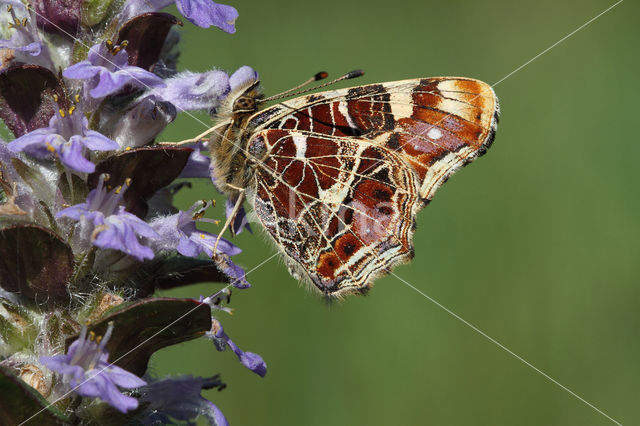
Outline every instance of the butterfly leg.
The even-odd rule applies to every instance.
[[[236,188],[239,192],[239,194],[232,211],[230,215],[228,216],[226,221],[219,233],[216,239],[214,246],[213,252],[215,257],[217,253],[217,247],[220,240],[225,231],[228,229],[235,219],[236,216],[243,203],[245,196],[244,188],[240,188]]]
[[[212,127],[208,129],[208,130],[193,138],[184,140],[177,142],[158,142],[158,145],[169,145],[176,146],[188,144],[195,143],[203,139],[210,134],[215,132],[215,130],[221,127],[228,125],[228,123],[222,123]]]

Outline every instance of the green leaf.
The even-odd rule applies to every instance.
[[[107,349],[109,353],[109,361],[139,376],[145,373],[149,359],[153,353],[162,348],[200,337],[212,328],[210,306],[192,299],[155,298],[135,302],[128,304],[120,305],[96,324],[88,327],[100,337],[106,332],[109,321],[114,323],[113,333],[107,344]],[[67,347],[78,337],[75,336],[66,340]]]
[[[21,305],[15,304],[6,299],[0,299],[0,338],[4,341],[5,345],[0,346],[2,350],[1,356],[9,356],[11,353],[19,351],[25,348],[32,348],[33,342],[36,338],[38,334],[38,327],[34,326],[34,321],[30,312]]]
[[[34,389],[12,374],[7,369],[0,367],[0,414],[0,424],[5,425],[16,425],[28,421],[31,423],[39,425],[58,425],[69,424],[69,419],[65,416],[54,406],[49,407],[49,403]]]

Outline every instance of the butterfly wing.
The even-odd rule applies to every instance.
[[[430,200],[438,187],[458,168],[485,153],[493,141],[498,122],[499,106],[497,98],[491,86],[479,80],[454,77],[436,77],[375,84],[315,94],[289,100],[256,114],[250,121],[250,125],[258,130],[265,128],[295,129],[301,131],[333,136],[357,136],[384,142],[387,148],[399,153],[415,173],[421,184],[421,197]],[[380,133],[388,133],[388,138],[380,138]]]
[[[255,171],[255,194],[249,194],[257,216],[265,228],[287,255],[288,264],[295,275],[306,277],[324,294],[338,295],[365,291],[373,277],[392,265],[409,259],[414,254],[411,239],[414,220],[420,200],[418,183],[413,173],[397,154],[368,140],[354,137],[335,137],[312,135],[288,129],[263,130],[253,138],[252,145],[266,148],[269,153]]]
[[[367,290],[374,277],[412,256],[411,236],[416,213],[433,195],[438,187],[458,168],[484,153],[493,141],[499,110],[498,102],[492,89],[485,83],[471,79],[442,77],[376,84],[315,94],[290,100],[258,113],[249,122],[257,130],[249,142],[249,150],[268,152],[256,175],[255,205],[258,216],[269,232],[283,248],[295,270],[308,277],[325,294],[340,294]],[[353,240],[358,249],[349,254],[339,250],[347,240]],[[340,216],[353,211],[348,222]],[[375,175],[385,169],[386,176]]]

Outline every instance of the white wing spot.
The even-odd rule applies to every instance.
[[[305,158],[306,150],[306,144],[307,140],[306,136],[302,135],[295,134],[294,136],[293,134],[293,141],[296,148],[296,158],[300,159],[304,159]]]
[[[442,133],[439,129],[435,128],[431,128],[428,132],[427,135],[430,139],[435,140],[437,140],[442,137]]]

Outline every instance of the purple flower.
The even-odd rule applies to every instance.
[[[177,250],[181,255],[195,257],[204,253],[215,261],[219,269],[229,277],[233,286],[240,289],[251,287],[245,277],[245,271],[233,262],[229,257],[240,253],[242,250],[229,241],[223,238],[219,240],[215,254],[214,249],[216,243],[217,235],[196,229],[196,222],[217,222],[202,217],[206,209],[210,206],[210,202],[200,201],[187,211],[181,211],[177,214],[156,218],[150,224],[160,237],[152,243],[155,251],[168,250]]]
[[[124,21],[142,13],[158,11],[166,7],[175,3],[181,14],[191,22],[196,25],[203,28],[207,28],[211,26],[215,26],[228,33],[235,33],[235,21],[238,17],[238,13],[236,9],[230,6],[218,4],[210,0],[129,0],[125,5],[120,20]]]
[[[61,162],[70,169],[80,172],[92,173],[95,169],[95,165],[84,157],[84,147],[91,150],[106,151],[118,149],[119,145],[114,141],[95,131],[88,129],[88,122],[81,111],[74,111],[70,108],[67,114],[62,109],[50,119],[48,127],[36,129],[20,137],[9,143],[8,148],[14,152],[24,152],[37,158],[48,158],[54,153],[59,157]]]
[[[82,61],[68,67],[63,73],[65,78],[87,80],[85,89],[94,98],[102,98],[120,91],[128,84],[139,87],[163,87],[164,83],[162,79],[154,74],[139,67],[128,65],[128,53],[120,46],[112,46],[105,43],[92,46],[88,55],[88,60]]]
[[[70,345],[67,353],[49,357],[40,357],[40,361],[47,367],[63,376],[63,382],[70,387],[72,391],[84,397],[92,397],[101,399],[119,411],[125,413],[138,407],[138,402],[135,398],[122,394],[117,387],[128,389],[137,388],[147,383],[135,375],[119,367],[108,363],[108,353],[105,348],[113,330],[113,323],[110,323],[105,334],[102,339],[95,339],[91,332],[88,336],[86,327],[82,328],[79,338]]]
[[[165,80],[166,87],[154,90],[154,93],[166,101],[173,103],[177,109],[182,111],[189,110],[207,109],[216,108],[228,93],[230,89],[228,76],[224,71],[212,70],[204,73],[182,72],[171,78]]]
[[[172,103],[159,100],[155,95],[150,95],[138,99],[134,105],[122,115],[120,114],[114,114],[103,127],[111,129],[110,136],[123,148],[131,147],[132,148],[143,146],[149,144],[167,125],[175,119],[177,113],[175,108]]]
[[[250,352],[244,352],[232,341],[224,331],[221,323],[217,319],[212,319],[212,330],[206,333],[206,336],[211,339],[219,350],[224,350],[228,345],[236,355],[242,364],[247,368],[262,377],[266,376],[267,369],[266,364],[260,355]]]
[[[211,26],[215,26],[228,33],[235,33],[235,22],[238,16],[237,10],[231,6],[218,4],[210,0],[177,0],[176,5],[181,14],[194,24],[203,28],[207,28]]]
[[[153,239],[159,237],[152,227],[134,215],[126,211],[121,204],[123,196],[128,186],[119,187],[109,192],[104,186],[104,175],[101,175],[97,187],[88,194],[87,201],[67,208],[59,212],[56,217],[68,217],[80,222],[81,226],[92,226],[94,230],[91,234],[92,244],[103,249],[112,249],[121,251],[141,261],[155,257],[152,249],[140,243],[137,237],[144,237]]]
[[[210,178],[210,158],[200,152],[208,150],[208,148],[205,142],[200,141],[193,144],[186,145],[194,150],[190,154],[189,158],[180,175],[179,178]]]
[[[202,389],[221,388],[225,387],[216,377],[210,378],[196,378],[189,376],[181,376],[154,381],[139,389],[141,403],[148,404],[145,408],[146,415],[143,421],[146,424],[168,424],[172,423],[171,419],[186,421],[192,420],[201,415],[205,417],[211,425],[220,426],[227,426],[228,423],[223,413],[212,403],[200,395]]]
[[[203,253],[210,257],[214,257],[214,247],[216,243],[217,235],[196,229],[196,221],[207,222],[212,221],[202,217],[205,210],[209,207],[210,203],[204,202],[198,202],[187,211],[182,211],[173,215],[158,218],[151,222],[151,226],[159,234],[160,238],[154,242],[154,247],[158,250],[177,250],[181,255],[195,257]],[[217,247],[217,255],[222,254],[232,256],[240,253],[241,249],[236,246],[228,240],[221,238]]]
[[[11,49],[18,51],[23,52],[32,56],[38,56],[41,52],[42,47],[42,43],[38,41],[30,42],[32,43],[25,44],[21,42],[22,37],[20,32],[16,32],[12,38],[8,40],[4,39],[0,39],[0,48],[4,48]]]
[[[243,268],[237,265],[231,260],[229,256],[219,253],[213,258],[216,262],[219,269],[223,271],[223,273],[232,279],[231,284],[236,288],[241,289],[245,289],[251,287],[250,283],[246,279],[246,274]]]
[[[240,207],[240,209],[238,210],[231,226],[234,235],[236,235],[242,232],[242,230],[246,228],[250,232],[252,232],[244,207]],[[229,218],[233,211],[235,205],[235,201],[227,198],[225,205],[225,209],[226,217]]]
[[[8,11],[12,21],[7,25],[14,30],[9,40],[4,39],[0,40],[0,48],[12,49],[14,55],[13,62],[21,62],[41,65],[53,70],[54,68],[48,54],[40,55],[46,48],[39,37],[33,13],[26,10],[24,4],[18,0],[4,0],[1,4],[7,4]],[[25,13],[17,14],[18,10]]]
[[[239,68],[229,77],[229,81],[230,87],[232,91],[237,89],[241,87],[246,87],[253,83],[259,79],[259,75],[254,69],[246,65]]]

